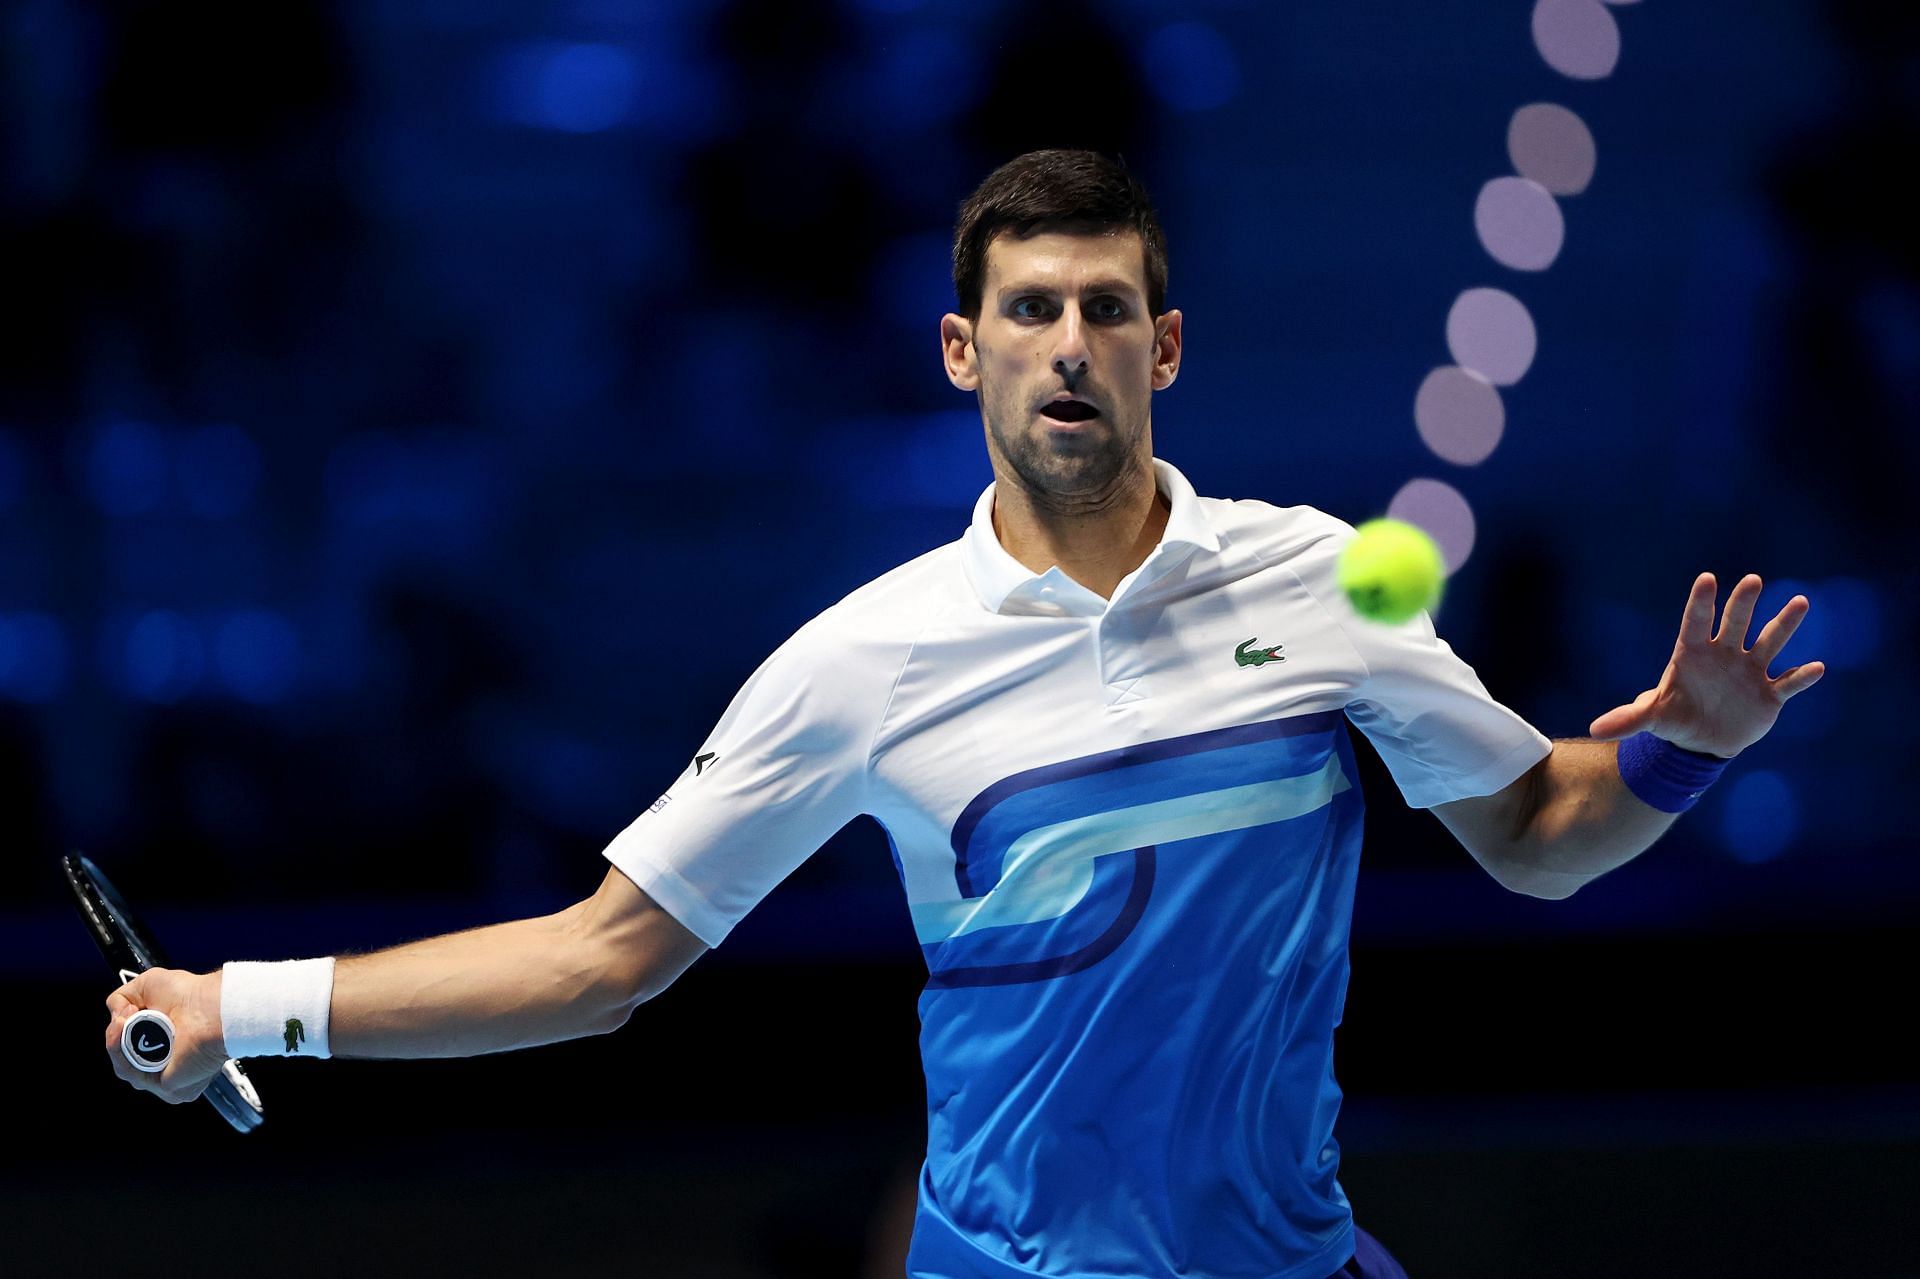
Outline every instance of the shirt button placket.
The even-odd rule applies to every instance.
[[[1149,693],[1148,681],[1144,677],[1144,655],[1123,621],[1109,611],[1105,616],[1094,620],[1093,635],[1106,706],[1110,709],[1145,700]]]

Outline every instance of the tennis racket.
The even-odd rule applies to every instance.
[[[97,946],[123,984],[150,968],[167,966],[164,955],[113,885],[91,860],[77,852],[62,857],[62,866],[77,907]],[[258,1094],[239,1061],[229,1059],[201,1095],[239,1132],[249,1132],[259,1127],[265,1117]],[[130,1063],[144,1071],[159,1071],[170,1057],[174,1039],[172,1023],[157,1010],[144,1010],[128,1020],[123,1027],[122,1048]]]

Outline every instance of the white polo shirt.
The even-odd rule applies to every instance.
[[[886,829],[930,976],[920,1003],[930,1136],[909,1270],[915,1276],[1258,1275],[1265,1279],[1322,1279],[1351,1253],[1351,1212],[1337,1182],[1331,1045],[1346,987],[1346,945],[1363,810],[1345,720],[1364,730],[1414,808],[1499,791],[1551,751],[1551,741],[1494,699],[1422,615],[1395,627],[1361,619],[1335,584],[1335,560],[1354,528],[1314,508],[1199,497],[1177,468],[1152,461],[1171,511],[1161,543],[1106,601],[1054,568],[1036,576],[1012,558],[994,535],[989,484],[964,535],[871,581],[803,625],[743,685],[680,778],[606,848],[606,857],[711,946],[851,817],[871,813]]]

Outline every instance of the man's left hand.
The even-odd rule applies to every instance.
[[[1766,735],[1787,700],[1815,684],[1825,672],[1824,662],[1812,661],[1792,667],[1770,680],[1766,671],[1811,607],[1805,595],[1795,595],[1760,632],[1751,650],[1742,647],[1763,582],[1755,573],[1741,579],[1729,595],[1717,634],[1711,635],[1718,586],[1712,573],[1701,573],[1693,583],[1672,657],[1657,686],[1594,720],[1589,731],[1594,740],[1612,740],[1648,731],[1682,748],[1730,758]]]

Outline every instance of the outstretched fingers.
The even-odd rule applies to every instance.
[[[1810,687],[1823,676],[1825,669],[1824,662],[1812,661],[1791,668],[1772,682],[1771,686],[1783,702]]]
[[[1703,572],[1695,578],[1684,609],[1680,637],[1682,643],[1692,646],[1703,646],[1711,642],[1717,587],[1713,573]]]
[[[1719,630],[1714,638],[1716,643],[1724,643],[1730,639],[1736,648],[1745,651],[1745,640],[1763,584],[1762,579],[1757,574],[1747,574],[1738,581],[1730,593],[1723,612]]]
[[[1767,623],[1758,636],[1751,652],[1761,662],[1764,669],[1782,649],[1810,610],[1810,602],[1805,595],[1796,595],[1785,604],[1776,616]]]

